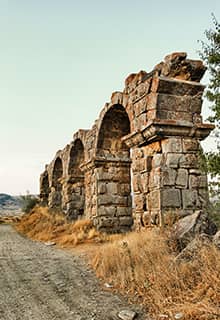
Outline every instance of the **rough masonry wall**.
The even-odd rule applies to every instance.
[[[73,136],[73,141],[62,150],[58,151],[54,159],[46,168],[40,179],[40,195],[43,204],[47,205],[52,209],[62,210],[68,219],[91,218],[98,230],[109,232],[124,232],[130,230],[133,225],[163,224],[168,213],[172,211],[181,216],[192,214],[195,210],[205,210],[208,197],[206,174],[201,171],[199,161],[200,140],[204,139],[214,127],[209,124],[204,124],[201,117],[202,97],[204,87],[199,82],[205,71],[204,65],[199,61],[186,59],[186,53],[174,53],[168,56],[149,73],[142,71],[136,74],[131,74],[125,81],[125,88],[123,92],[113,92],[110,103],[105,105],[91,130],[80,130]]]

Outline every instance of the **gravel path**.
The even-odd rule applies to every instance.
[[[102,289],[99,284],[93,273],[80,258],[62,250],[53,247],[49,247],[42,243],[32,241],[21,236],[9,225],[0,225],[0,320],[93,320],[102,320],[119,319],[117,316],[118,311],[125,309],[136,311],[138,315],[137,319],[145,319],[139,306],[130,305],[122,298]]]

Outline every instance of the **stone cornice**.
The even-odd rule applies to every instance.
[[[193,124],[189,122],[184,121],[170,120],[163,120],[157,119],[148,123],[148,125],[141,131],[132,133],[123,137],[122,140],[130,147],[145,145],[152,143],[153,141],[157,141],[165,138],[173,136],[186,137],[194,137],[202,140],[208,136],[211,130],[213,130],[215,126],[211,124],[207,124],[203,123]]]

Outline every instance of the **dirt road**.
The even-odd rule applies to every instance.
[[[129,306],[125,300],[107,291],[103,290],[92,272],[80,258],[54,247],[49,247],[42,243],[35,242],[22,237],[10,225],[0,225],[0,320],[97,320],[118,319],[117,315],[118,311],[125,309],[136,311],[138,315],[137,319],[146,319],[141,313],[140,307],[135,306]]]

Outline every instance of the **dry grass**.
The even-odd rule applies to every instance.
[[[168,235],[164,232],[156,229],[130,233],[126,235],[114,235],[108,236],[97,232],[93,227],[90,220],[80,220],[73,223],[67,223],[64,217],[58,214],[53,214],[45,208],[35,208],[30,214],[24,215],[16,225],[18,231],[33,239],[44,241],[54,241],[62,246],[69,247],[84,243],[97,243],[98,245],[89,246],[87,252],[91,259],[91,265],[95,270],[98,277],[111,284],[118,290],[125,293],[143,303],[154,319],[174,319],[174,315],[178,313],[184,314],[181,320],[215,320],[220,319],[220,252],[212,245],[202,247],[198,254],[190,261],[181,261],[177,259],[172,241],[168,241]]]
[[[74,246],[81,243],[92,241],[101,241],[101,235],[94,229],[90,220],[79,220],[75,222],[71,223],[67,222],[64,216],[58,213],[53,213],[49,212],[48,208],[37,207],[32,210],[32,212],[23,216],[20,221],[16,224],[16,228],[18,231],[32,239],[46,242],[47,241],[53,241],[63,246]]]
[[[177,260],[174,254],[171,253],[168,243],[166,234],[162,233],[157,230],[150,230],[152,231],[136,232],[130,233],[121,240],[108,243],[97,249],[92,260],[92,265],[99,277],[110,283],[116,288],[139,299],[147,308],[151,315],[154,315],[154,319],[161,319],[161,314],[167,315],[167,319],[174,319],[175,313],[184,313],[184,319],[204,320],[213,319],[220,319],[220,254],[218,250],[211,245],[208,247],[203,247],[195,259],[189,262]]]

